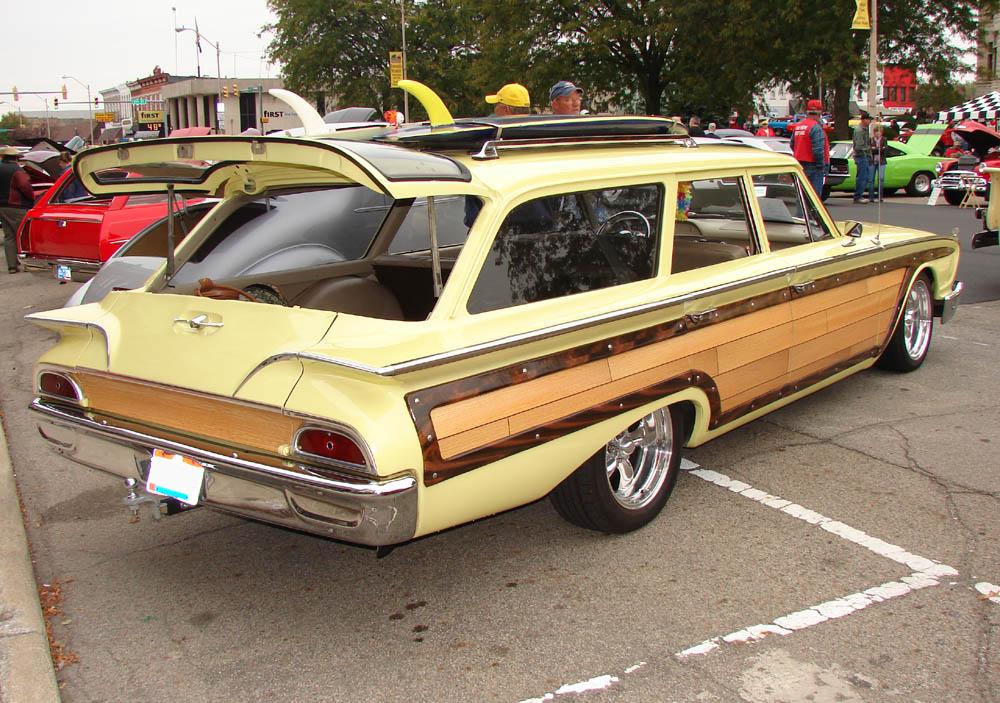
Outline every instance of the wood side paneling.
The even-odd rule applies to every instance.
[[[611,378],[607,360],[599,360],[578,367],[556,372],[538,379],[504,388],[469,399],[436,408],[430,413],[437,437],[448,437],[540,405],[554,398],[569,396],[609,382]]]
[[[754,362],[741,366],[734,370],[726,373],[721,373],[715,378],[724,411],[733,404],[727,402],[729,398],[768,381],[783,377],[788,371],[790,351],[785,349]]]
[[[502,419],[452,436],[439,439],[440,450],[442,458],[448,459],[476,448],[504,439],[510,435],[508,419]]]
[[[170,429],[193,436],[237,440],[243,446],[273,452],[290,443],[295,432],[301,424],[301,420],[284,415],[276,408],[272,410],[169,388],[127,380],[76,372],[74,376],[83,391],[91,409],[100,413],[139,421],[145,424]]]
[[[719,373],[724,373],[761,359],[777,351],[787,349],[793,344],[793,323],[788,322],[735,341],[722,344],[718,348]]]

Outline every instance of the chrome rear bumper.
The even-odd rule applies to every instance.
[[[47,258],[21,253],[17,257],[25,271],[38,274],[44,274],[54,278],[57,266],[69,266],[71,270],[71,277],[74,282],[85,282],[93,277],[99,271],[102,262],[61,258]]]
[[[56,452],[81,464],[121,477],[145,481],[153,448],[158,448],[178,453],[197,460],[205,466],[205,478],[200,503],[210,508],[323,536],[364,545],[381,546],[397,544],[411,539],[415,533],[417,516],[417,483],[412,474],[378,480],[346,475],[319,475],[257,463],[97,422],[87,417],[82,410],[58,406],[36,397],[31,404],[40,434]]]

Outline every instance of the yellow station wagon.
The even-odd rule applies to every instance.
[[[168,192],[221,199],[190,231],[170,225],[162,235],[155,274],[140,289],[110,292],[101,302],[27,316],[61,336],[37,364],[34,412],[41,432],[57,453],[126,479],[132,500],[178,507],[198,505],[363,545],[392,545],[550,496],[558,513],[578,526],[623,533],[645,525],[661,511],[676,482],[682,452],[875,363],[903,372],[918,368],[928,352],[935,315],[947,322],[958,304],[958,242],[931,233],[832,221],[793,159],[740,145],[697,145],[661,118],[548,117],[433,122],[360,138],[213,137],[161,140],[86,150],[74,165],[92,193]]]

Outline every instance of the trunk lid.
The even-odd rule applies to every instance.
[[[98,331],[95,342],[103,336],[107,351],[105,358],[106,368],[96,369],[119,375],[221,396],[235,396],[281,405],[299,377],[299,362],[275,363],[273,372],[265,369],[244,385],[244,380],[264,361],[275,355],[306,350],[324,338],[337,313],[238,301],[215,300],[194,296],[124,291],[110,293],[101,303],[34,314],[28,320],[57,331],[68,326],[87,326]]]

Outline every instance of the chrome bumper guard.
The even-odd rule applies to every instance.
[[[200,503],[210,508],[323,536],[369,546],[387,546],[407,541],[414,536],[417,517],[417,484],[414,476],[404,475],[380,480],[344,475],[335,476],[306,474],[228,456],[129,430],[110,426],[90,419],[80,410],[55,405],[36,397],[31,404],[40,434],[57,453],[81,464],[121,477],[145,481],[153,448],[175,452],[199,461],[205,466],[205,478]]]
[[[941,324],[946,324],[955,316],[960,300],[961,293],[964,289],[964,282],[958,281],[954,284],[952,292],[945,296],[943,300],[935,304],[935,312],[940,318]]]

